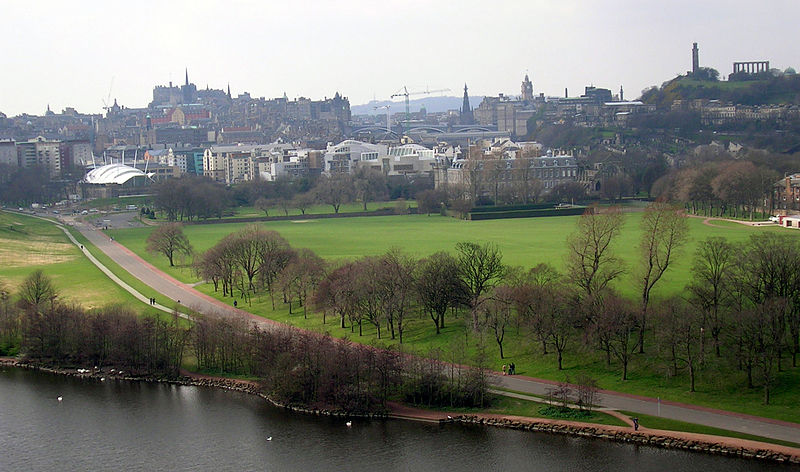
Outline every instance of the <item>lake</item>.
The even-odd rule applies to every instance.
[[[344,419],[301,415],[271,406],[260,397],[217,389],[115,380],[82,379],[13,368],[0,368],[0,470],[5,471],[157,471],[398,471],[478,471],[567,470],[594,471],[627,470],[641,472],[667,470],[696,471],[754,471],[782,469],[775,464],[609,442],[605,441],[470,425],[443,425],[397,420],[355,420],[348,429]]]

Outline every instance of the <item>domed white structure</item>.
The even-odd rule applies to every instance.
[[[147,177],[147,174],[140,170],[133,167],[122,164],[109,164],[94,169],[87,173],[84,179],[85,183],[102,185],[105,184],[113,184],[122,185],[134,178],[139,177]]]

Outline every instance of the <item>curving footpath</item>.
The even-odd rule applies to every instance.
[[[780,440],[800,443],[800,424],[693,405],[664,401],[653,398],[611,391],[601,391],[599,404],[605,408],[621,410],[650,415]],[[204,294],[164,273],[95,228],[76,221],[75,227],[94,245],[132,275],[161,294],[200,313],[242,317],[252,320],[262,327],[275,329],[284,325],[235,308]],[[517,375],[511,376],[497,376],[497,384],[502,387],[531,395],[545,396],[558,382]]]

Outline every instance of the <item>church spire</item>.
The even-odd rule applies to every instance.
[[[227,88],[227,95],[230,100],[231,96],[230,85],[228,81]]]
[[[189,85],[188,72],[188,66],[185,70],[185,85],[187,86]]]
[[[460,118],[461,125],[467,125],[474,124],[473,112],[469,102],[469,100],[467,84],[465,82],[463,101]]]

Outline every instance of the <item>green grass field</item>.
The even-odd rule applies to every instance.
[[[276,230],[286,238],[293,247],[312,249],[321,256],[329,260],[353,259],[366,255],[378,255],[393,247],[401,248],[410,255],[423,257],[438,251],[454,251],[455,244],[460,241],[492,242],[498,245],[507,265],[529,267],[545,262],[562,269],[566,254],[565,239],[574,229],[578,217],[558,217],[511,219],[483,221],[465,221],[447,217],[418,215],[311,220],[280,221],[259,223],[268,229]],[[703,219],[689,218],[690,239],[676,260],[675,265],[655,289],[656,295],[669,295],[680,293],[689,277],[692,256],[699,242],[710,236],[723,236],[732,241],[742,241],[759,231],[786,231],[776,227],[754,228],[736,223],[714,222],[725,228],[710,227],[702,224]],[[145,240],[153,228],[144,228],[111,230],[107,232],[118,241],[161,269],[185,282],[196,282],[197,278],[187,266],[170,268],[166,258],[145,253]],[[642,213],[627,213],[625,228],[615,244],[615,251],[626,262],[628,269],[635,268],[638,256],[638,242],[641,236],[640,223]],[[189,225],[183,229],[197,252],[205,251],[226,235],[241,228],[242,224]],[[631,279],[627,274],[616,283],[619,290],[628,296],[633,294]]]
[[[61,299],[67,302],[79,304],[86,308],[100,307],[112,304],[122,304],[140,313],[150,311],[148,307],[112,281],[84,256],[80,251],[55,224],[37,218],[0,211],[0,280],[14,292],[19,285],[31,272],[40,269],[52,279],[59,292]],[[140,291],[146,288],[144,284],[135,279],[120,268],[92,245],[75,230],[68,228],[76,239],[86,247],[117,275]]]
[[[329,260],[353,259],[365,255],[379,254],[392,247],[399,247],[418,258],[437,251],[453,251],[457,241],[495,242],[503,252],[506,264],[530,267],[543,261],[563,269],[566,238],[574,229],[578,217],[562,217],[477,221],[473,222],[438,216],[403,215],[399,216],[286,221],[259,223],[266,228],[278,231],[295,247],[310,248]],[[686,375],[668,376],[668,367],[655,357],[655,339],[647,339],[651,351],[643,356],[635,356],[629,367],[629,381],[621,382],[619,365],[607,367],[598,352],[584,347],[577,339],[570,345],[564,359],[565,370],[559,372],[553,355],[542,356],[538,344],[531,341],[523,330],[518,333],[512,328],[505,336],[506,359],[500,360],[497,345],[490,336],[485,340],[494,368],[513,360],[519,374],[557,380],[583,372],[597,379],[603,388],[800,422],[800,409],[795,408],[800,400],[800,369],[789,369],[780,375],[772,394],[772,405],[761,405],[761,389],[745,389],[744,375],[726,362],[710,358],[700,373],[696,392],[689,393]],[[690,238],[674,266],[654,292],[655,298],[681,294],[689,278],[692,256],[699,242],[710,236],[723,236],[732,241],[743,241],[753,234],[765,231],[788,231],[777,227],[756,228],[734,223],[706,226],[701,218],[689,218]],[[325,332],[366,344],[400,347],[397,340],[377,339],[371,325],[364,324],[362,336],[348,328],[340,329],[336,320],[329,318],[324,325],[320,314],[310,314],[306,320],[298,308],[290,316],[287,306],[279,302],[273,311],[269,296],[255,296],[250,307],[241,301],[239,306],[259,315],[299,327]],[[430,319],[414,315],[407,323],[402,349],[425,355],[433,349],[449,352],[454,342],[467,336],[474,342],[477,335],[466,329],[463,318],[450,318],[441,335],[436,336]],[[108,231],[114,238],[164,271],[185,282],[197,282],[196,277],[188,266],[170,268],[165,258],[145,253],[145,240],[152,227]],[[243,224],[187,225],[185,232],[197,251],[206,250],[227,234],[241,228]],[[641,213],[627,213],[625,228],[614,249],[631,269],[636,263]],[[621,277],[616,286],[624,295],[635,295],[630,274]],[[232,304],[233,298],[224,298],[209,284],[200,284],[197,289]]]

